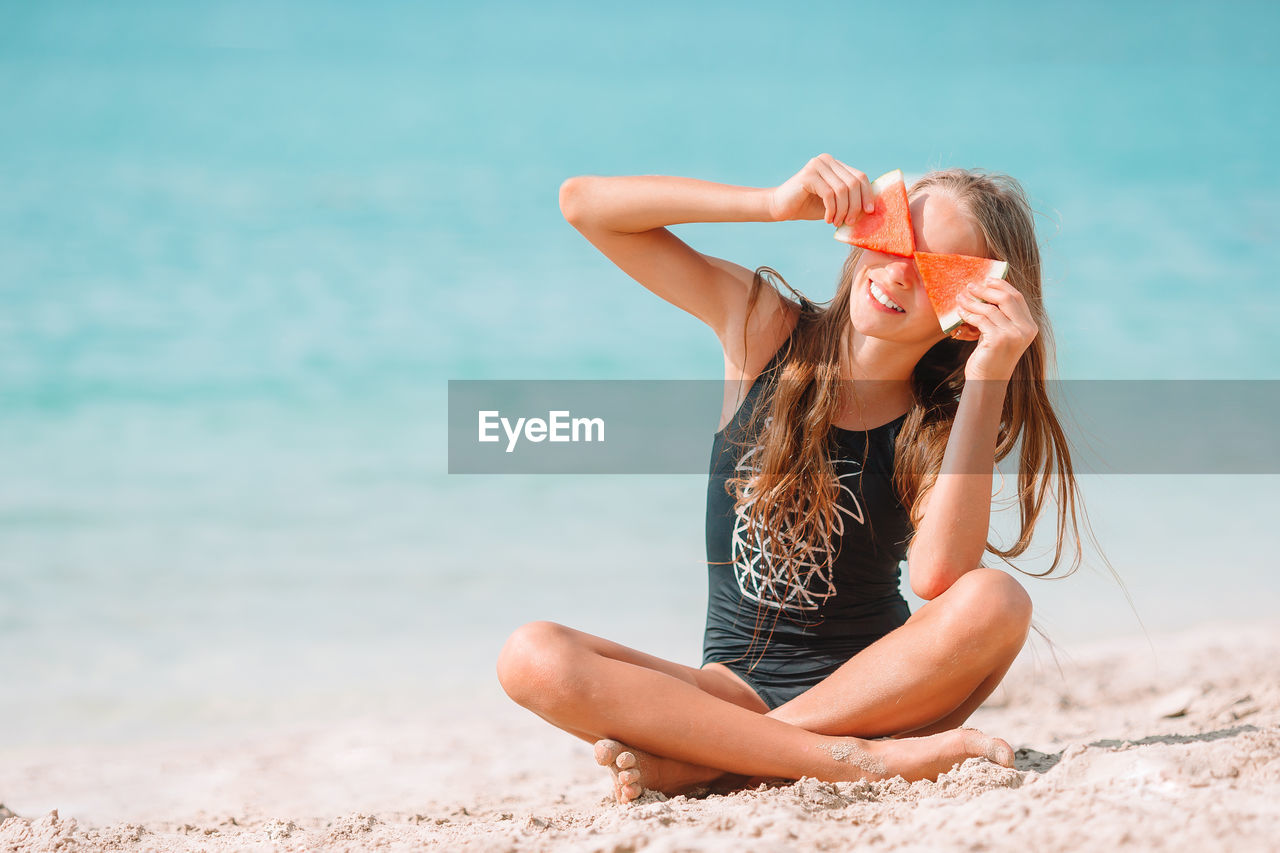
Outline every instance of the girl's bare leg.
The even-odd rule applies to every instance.
[[[550,623],[533,623],[515,632],[499,660],[499,675],[510,696],[551,722],[585,740],[609,740],[596,746],[597,759],[613,771],[620,799],[635,798],[643,786],[672,793],[712,780],[726,771],[748,775],[796,778],[832,769],[828,764],[812,773],[815,747],[822,747],[816,763],[823,766],[833,741],[853,744],[867,755],[886,760],[885,774],[919,778],[927,765],[949,770],[935,762],[981,754],[1011,764],[1012,752],[1005,742],[957,728],[994,690],[1024,642],[1030,619],[1030,599],[1015,579],[998,569],[976,569],[961,577],[949,590],[921,607],[903,626],[866,649],[819,685],[766,715],[758,697],[720,666],[696,670]],[[912,737],[910,751],[885,753],[889,742],[868,743],[848,737]],[[815,741],[780,728],[757,725],[761,717],[825,739]],[[768,760],[750,759],[756,751],[770,755]],[[918,737],[945,732],[945,740]],[[686,689],[673,691],[672,680]]]
[[[510,670],[508,658],[521,643],[542,644],[550,636],[555,643],[565,639],[581,644],[596,654],[671,675],[719,698],[763,715],[769,708],[753,689],[720,663],[709,663],[701,669],[662,659],[609,640],[549,622],[533,622],[513,634],[497,663],[499,680],[519,677]],[[612,773],[614,793],[620,802],[637,798],[646,787],[669,793],[683,792],[712,780],[732,781],[732,775],[713,767],[705,767],[659,757],[601,736],[574,729],[538,713],[543,719],[594,746],[595,760]]]
[[[901,627],[860,653],[821,683],[766,715],[821,734],[895,738],[916,737],[953,730],[962,725],[996,688],[1024,644],[1031,617],[1031,601],[1015,578],[1000,570],[978,568],[961,577],[947,592],[926,603]],[[714,778],[712,770],[688,766],[673,760],[646,756],[637,775],[634,770],[624,781],[638,775],[644,788],[648,779],[665,776],[684,779],[691,785]]]
[[[906,625],[877,642],[809,692],[766,715],[705,690],[725,690],[721,675],[668,663],[552,623],[532,623],[515,632],[504,648],[498,664],[499,679],[511,697],[554,724],[585,739],[613,739],[655,756],[642,786],[671,791],[676,778],[685,786],[700,775],[711,779],[719,771],[755,776],[794,778],[806,775],[833,781],[901,775],[909,779],[934,778],[968,756],[984,756],[1010,766],[1013,752],[1007,743],[971,730],[953,729],[932,736],[869,742],[858,738],[912,732],[955,715],[965,703],[981,704],[974,695],[985,682],[999,683],[994,670],[1007,666],[1024,640],[1030,617],[1027,595],[1011,577],[997,570],[976,569],[918,611]]]
[[[854,735],[867,738],[919,736],[960,726],[996,688],[1025,642],[1033,612],[1030,597],[1016,579],[1000,569],[977,568],[961,576],[947,591],[924,604],[900,627],[856,655],[819,684],[772,711],[768,715],[818,733]]]
[[[730,703],[672,675],[596,654],[581,639],[588,636],[556,624],[543,622],[527,625],[513,634],[499,659],[499,676],[510,697],[556,725],[580,736],[624,741],[648,753],[665,756],[694,766],[750,776],[793,778],[809,776],[831,781],[902,776],[909,779],[933,778],[969,756],[985,756],[1008,766],[1014,757],[1008,744],[967,729],[927,737],[872,742],[817,734]],[[645,787],[671,790],[668,778],[645,779]]]
[[[621,803],[638,797],[646,786],[672,794],[691,790],[713,780],[727,788],[745,783],[749,777],[729,774],[722,770],[659,757],[611,739],[573,729],[548,718],[554,725],[594,745],[596,761],[611,772],[616,797]],[[530,639],[539,643],[538,634],[551,634],[580,643],[599,655],[665,673],[687,682],[712,695],[760,714],[768,710],[766,703],[744,682],[721,664],[712,663],[698,669],[650,655],[602,638],[550,623],[535,623],[525,626],[510,639],[509,644]],[[500,677],[504,670],[500,662]]]

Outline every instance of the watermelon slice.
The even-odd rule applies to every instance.
[[[969,283],[982,280],[989,276],[1002,279],[1006,276],[1008,268],[1007,262],[955,254],[940,254],[916,252],[914,257],[921,278],[944,333],[950,334],[964,325],[956,310],[957,297]]]
[[[874,208],[872,213],[863,213],[853,223],[839,226],[835,231],[834,238],[842,242],[879,252],[909,257],[914,253],[915,244],[904,177],[901,170],[894,170],[878,178],[872,185]]]

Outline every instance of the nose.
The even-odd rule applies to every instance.
[[[916,282],[916,269],[913,259],[889,255],[884,255],[885,261],[881,267],[894,281],[904,287],[913,286]]]

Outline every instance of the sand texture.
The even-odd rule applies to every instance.
[[[695,799],[648,793],[627,807],[610,802],[608,772],[593,764],[589,747],[494,696],[413,719],[378,719],[268,733],[235,741],[7,752],[0,770],[0,796],[15,815],[0,823],[0,850],[442,850],[583,851],[1000,850],[1073,851],[1087,849],[1273,851],[1280,840],[1280,628],[1256,626],[1204,627],[1177,635],[1153,635],[1156,656],[1143,638],[1067,647],[1061,672],[1044,654],[1025,654],[970,724],[1006,739],[1019,751],[1015,770],[972,758],[935,782],[826,783],[812,779]]]

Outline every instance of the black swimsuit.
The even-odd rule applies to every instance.
[[[818,542],[795,573],[800,582],[790,581],[791,572],[763,572],[765,555],[751,537],[724,484],[736,469],[749,470],[755,447],[743,452],[728,436],[740,438],[755,406],[760,403],[789,344],[784,343],[751,387],[730,424],[715,436],[712,452],[706,518],[709,599],[702,663],[720,662],[742,677],[772,709],[822,681],[844,662],[906,621],[911,612],[900,592],[900,568],[910,530],[909,517],[891,485],[895,439],[907,415],[868,431],[854,431],[833,427],[828,439],[839,490],[837,520],[829,534],[830,550]]]

